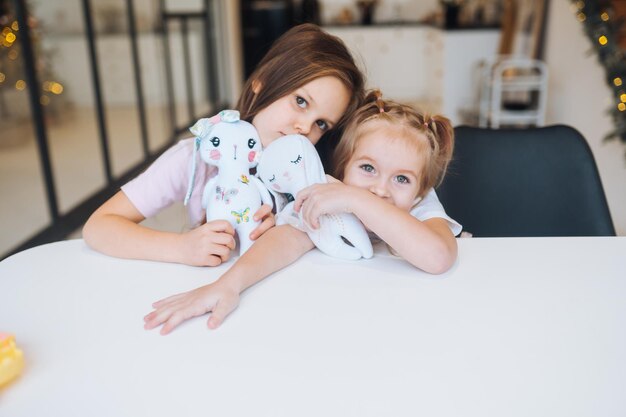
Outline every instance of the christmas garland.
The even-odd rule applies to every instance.
[[[606,80],[612,91],[615,100],[609,111],[614,120],[615,128],[604,139],[618,139],[626,144],[626,53],[619,44],[619,33],[623,26],[623,19],[617,17],[611,1],[607,0],[573,0],[574,8],[578,20],[584,25],[585,31],[592,44],[600,62],[606,70]]]

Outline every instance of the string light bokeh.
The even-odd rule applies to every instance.
[[[626,53],[620,44],[619,34],[623,24],[623,19],[617,18],[611,0],[574,0],[571,5],[578,21],[582,22],[586,34],[590,40],[601,64],[605,67],[607,84],[612,89],[614,105],[609,109],[614,121],[614,130],[609,133],[605,139],[612,139],[617,138],[626,144],[626,91],[623,85],[623,81],[626,76]]]
[[[4,91],[13,90],[25,94],[25,90],[29,87],[24,79],[25,75],[21,54],[20,29],[19,24],[8,10],[4,15],[0,16],[0,95]],[[40,104],[46,106],[50,104],[55,96],[63,95],[64,87],[58,80],[50,79],[50,69],[42,56],[39,37],[43,36],[37,19],[30,16],[27,23],[31,34],[31,41],[35,48],[38,73],[41,86]],[[6,104],[8,108],[14,107],[10,101],[17,99],[13,94]],[[3,111],[0,115],[8,116],[9,112]]]

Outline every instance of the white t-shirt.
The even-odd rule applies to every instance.
[[[417,199],[414,205],[410,211],[411,215],[421,221],[424,221],[433,218],[442,218],[446,220],[450,229],[455,236],[459,235],[462,230],[462,226],[453,219],[448,216],[438,198],[434,189],[432,189],[421,199]]]

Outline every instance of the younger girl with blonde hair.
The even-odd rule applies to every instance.
[[[457,254],[456,234],[460,233],[461,226],[446,215],[433,189],[442,179],[452,155],[454,137],[450,121],[442,116],[430,116],[419,112],[408,106],[383,100],[379,92],[371,92],[350,120],[334,154],[334,173],[338,179],[325,184],[316,184],[301,191],[296,198],[296,209],[301,210],[304,220],[313,227],[317,227],[319,215],[343,212],[353,212],[371,232],[386,243],[394,252],[416,267],[434,274],[443,273],[454,264]],[[216,328],[238,304],[240,293],[248,287],[288,265],[314,247],[307,234],[289,225],[281,225],[270,229],[215,282],[188,292],[169,297],[153,304],[155,310],[145,317],[145,328],[151,329],[162,324],[161,334],[167,334],[184,320],[210,312],[208,328]]]
[[[434,189],[442,180],[452,156],[454,140],[453,129],[448,118],[418,112],[410,106],[383,100],[379,91],[369,93],[364,104],[353,117],[335,151],[333,160],[334,174],[341,182],[315,185],[298,193],[295,208],[302,211],[303,219],[314,227],[318,226],[319,215],[341,211],[354,213],[372,233],[387,243],[393,252],[417,267],[431,273],[441,273],[448,269],[456,258],[456,241],[453,237],[460,232],[460,225],[447,216],[436,195]]]

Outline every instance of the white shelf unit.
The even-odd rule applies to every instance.
[[[493,64],[485,66],[481,98],[479,124],[482,127],[498,128],[504,125],[529,126],[544,126],[547,97],[548,70],[546,64],[539,60],[517,57],[504,57]],[[529,102],[530,108],[521,110],[510,110],[505,108],[506,97],[513,93]]]

